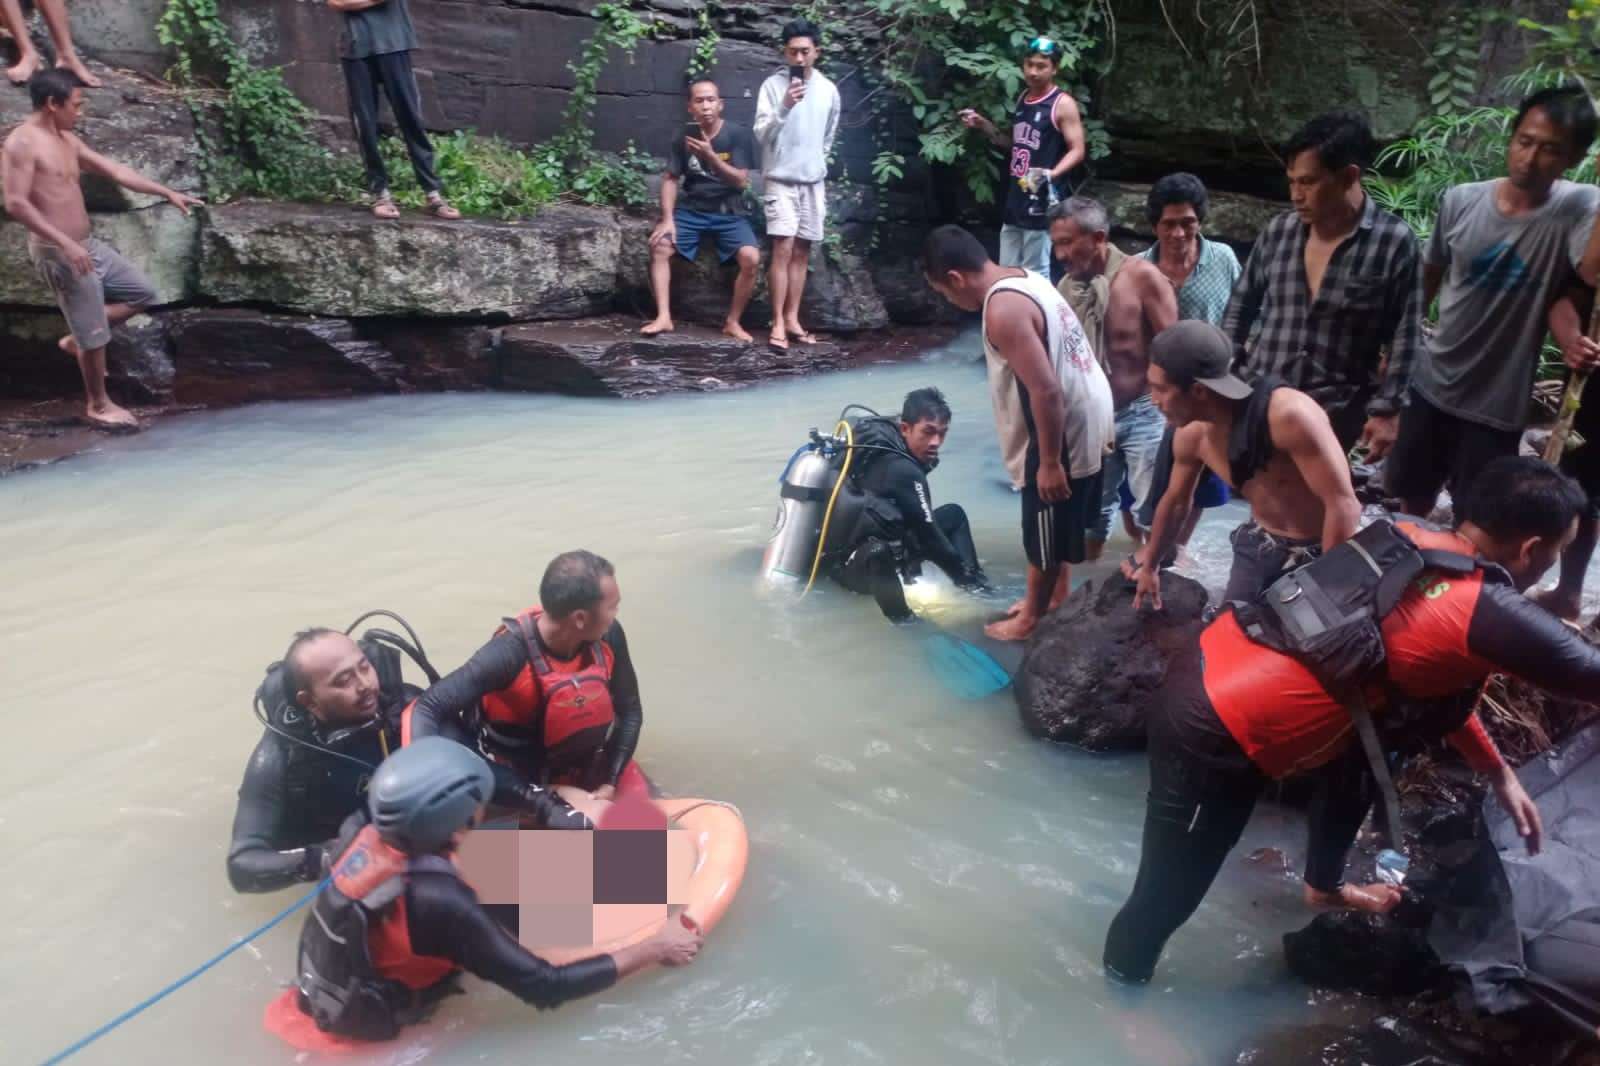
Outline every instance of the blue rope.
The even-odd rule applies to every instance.
[[[220,953],[135,1006],[119,1015],[59,1053],[46,1060],[41,1066],[54,1066],[157,1003],[201,975],[250,942],[269,931],[312,900],[332,880],[331,876],[321,882],[307,894],[255,930],[235,942]]]

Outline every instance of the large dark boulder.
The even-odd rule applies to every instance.
[[[1208,594],[1198,582],[1168,572],[1162,578],[1163,611],[1133,610],[1131,585],[1119,576],[1080,585],[1058,610],[1044,619],[1028,642],[1013,685],[1023,722],[1031,734],[1098,752],[1140,750],[1146,745],[1146,712],[1172,666],[1197,670],[1198,656],[1180,654],[1196,645]]]

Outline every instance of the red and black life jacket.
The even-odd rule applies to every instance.
[[[513,618],[504,619],[495,636],[512,631],[521,637],[529,660],[509,686],[481,698],[480,735],[482,750],[491,757],[524,770],[536,767],[548,773],[589,765],[606,742],[615,718],[610,682],[616,665],[614,651],[602,641],[590,642],[572,661],[552,661],[540,647],[537,631],[540,608],[532,608]]]
[[[361,1040],[391,1040],[406,1025],[422,1020],[443,997],[459,990],[456,965],[447,959],[419,955],[412,949],[405,903],[407,877],[417,872],[441,872],[456,876],[455,865],[441,855],[411,857],[385,843],[371,824],[354,833],[335,864],[331,883],[318,894],[301,933],[297,965],[298,1005],[323,1031]]]

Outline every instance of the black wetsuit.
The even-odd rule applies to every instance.
[[[827,553],[831,577],[854,592],[873,595],[886,616],[897,621],[911,617],[900,579],[902,574],[914,577],[923,561],[933,562],[963,588],[985,584],[967,517],[956,503],[933,508],[926,474],[933,468],[922,464],[910,453],[897,426],[887,419],[863,419],[856,429],[857,467],[851,470],[851,484],[840,500],[848,509],[842,528]]]
[[[406,685],[399,691],[381,693],[379,721],[386,734],[381,740],[379,725],[353,732],[333,749],[366,766],[305,747],[267,729],[250,757],[241,786],[226,865],[230,883],[239,892],[270,892],[301,881],[317,881],[323,874],[323,855],[333,847],[347,817],[364,808],[368,779],[387,751],[399,748],[399,711],[421,691]],[[283,727],[315,745],[325,743],[314,719],[299,711]]]
[[[415,954],[447,959],[479,978],[501,986],[529,1004],[546,1009],[609,988],[618,978],[615,960],[608,954],[557,966],[527,951],[479,902],[473,890],[454,874],[429,871],[410,874],[405,892],[406,915],[411,947]]]
[[[588,820],[547,787],[554,774],[575,770],[584,771],[583,788],[614,785],[634,755],[642,725],[642,708],[638,680],[621,624],[616,622],[601,640],[613,651],[614,663],[609,686],[615,720],[603,748],[584,766],[547,766],[542,750],[518,752],[515,767],[498,758],[490,761],[496,780],[494,803],[530,814],[543,826],[555,828],[593,828]],[[530,661],[521,635],[508,632],[495,635],[463,665],[426,690],[411,712],[410,739],[439,734],[454,736],[452,728],[469,737],[476,737],[481,749],[493,750],[493,741],[484,735],[479,704],[484,696],[510,687]],[[546,655],[553,657],[540,639],[540,646]]]

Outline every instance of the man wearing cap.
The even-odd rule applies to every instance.
[[[1151,343],[1149,375],[1152,399],[1176,429],[1172,478],[1156,512],[1149,541],[1122,566],[1125,574],[1136,581],[1135,606],[1148,596],[1157,608],[1161,606],[1157,568],[1146,561],[1164,559],[1186,520],[1200,476],[1209,468],[1250,504],[1251,517],[1231,534],[1234,556],[1224,600],[1253,600],[1281,574],[1344,541],[1356,531],[1360,515],[1344,451],[1324,410],[1309,396],[1268,375],[1250,386],[1230,372],[1234,345],[1221,330],[1207,322],[1187,319],[1167,328]]]

